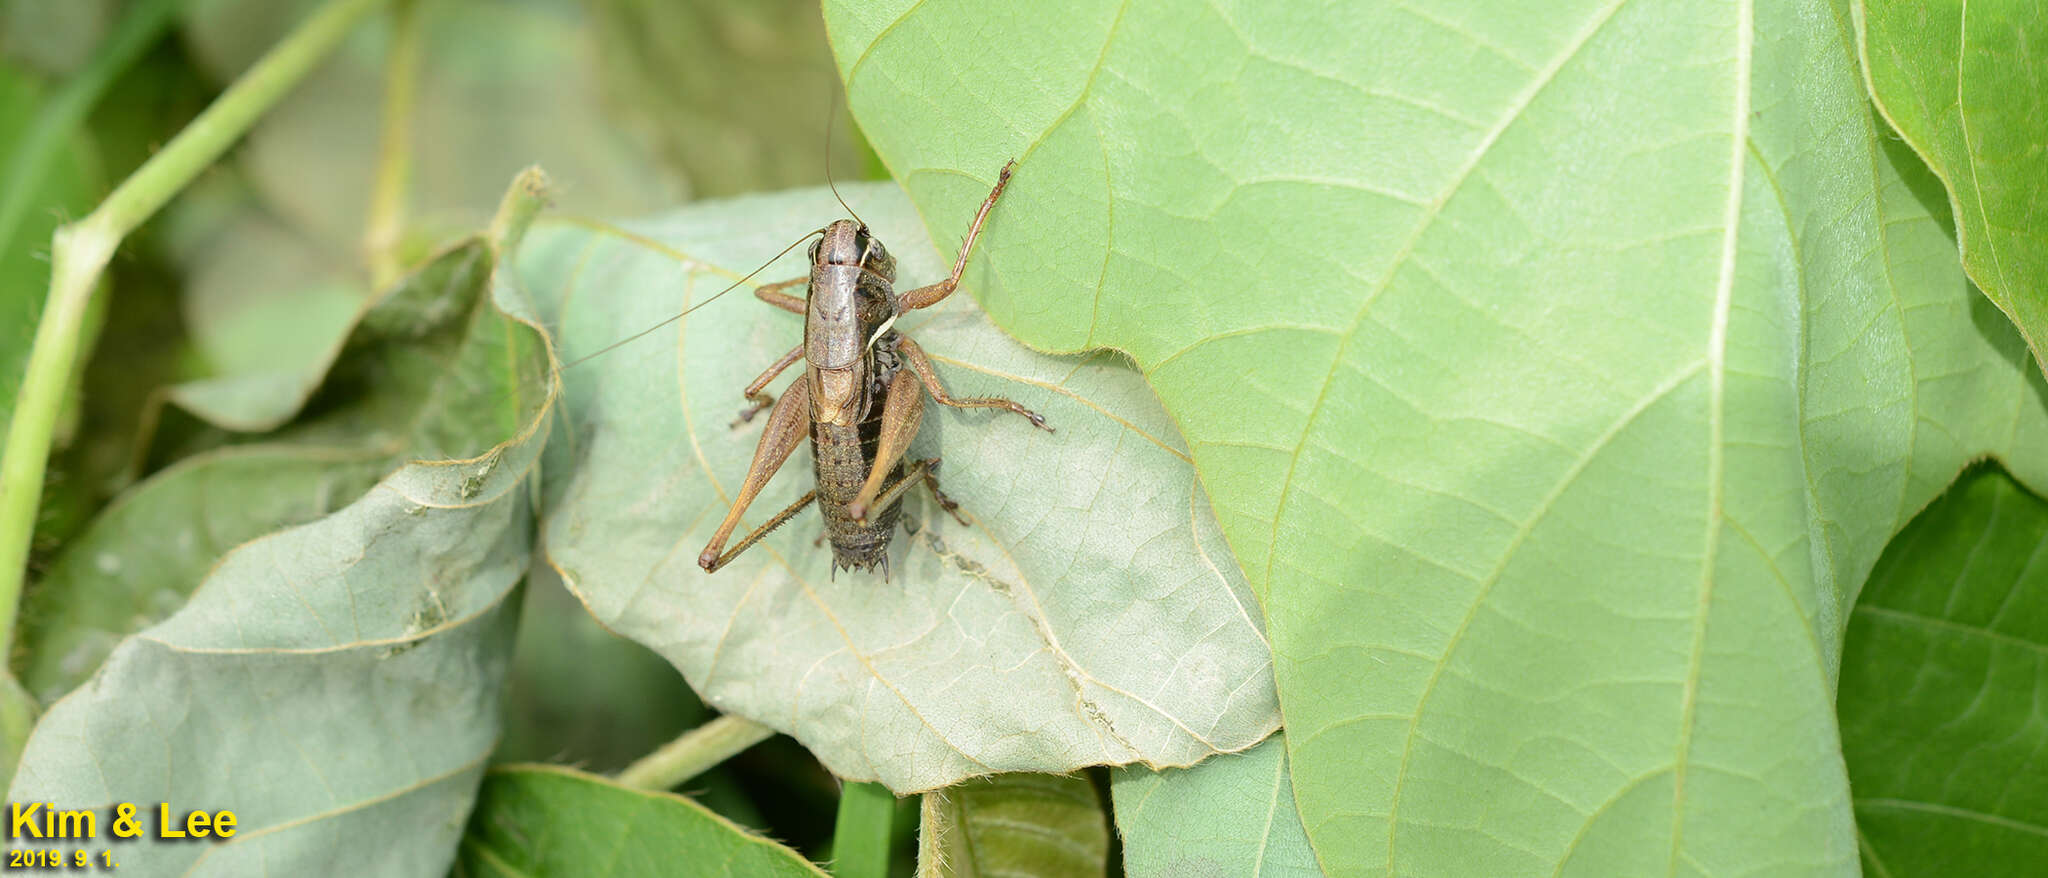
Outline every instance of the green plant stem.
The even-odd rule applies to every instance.
[[[882,784],[848,782],[842,787],[833,840],[833,874],[839,878],[888,878],[891,830],[897,798]]]
[[[51,287],[28,361],[0,465],[0,657],[9,653],[51,438],[65,385],[76,363],[82,321],[98,278],[121,240],[155,212],[217,158],[333,48],[361,17],[390,0],[330,0],[271,50],[83,220],[58,229],[53,238]]]
[[[30,208],[30,199],[60,146],[70,139],[111,82],[132,65],[140,55],[162,35],[174,13],[185,0],[145,0],[128,9],[90,62],[50,97],[31,128],[15,146],[0,182],[0,252],[14,245],[13,237]]]
[[[399,252],[402,241],[410,173],[411,124],[415,106],[420,62],[421,0],[398,0],[392,16],[393,34],[386,61],[385,91],[378,161],[364,237],[365,256],[371,276],[373,290],[381,292],[397,280],[404,270]]]
[[[699,726],[630,765],[617,776],[616,780],[623,785],[644,789],[667,790],[709,769],[773,735],[773,729],[740,717],[725,714]]]
[[[489,237],[501,260],[509,260],[538,213],[547,206],[550,180],[537,164],[524,169],[517,175],[501,201],[489,228]]]
[[[942,878],[950,873],[949,862],[957,837],[959,817],[959,807],[944,788],[925,793],[920,797],[918,842],[915,875],[919,878]]]

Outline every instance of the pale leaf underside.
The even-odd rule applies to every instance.
[[[1737,874],[1774,870],[1844,873],[1856,868],[1851,809],[1834,722],[1833,686],[1847,611],[1884,542],[1972,456],[1999,454],[2030,484],[2044,484],[2042,389],[2019,337],[1969,286],[1924,198],[1926,171],[1884,137],[1863,93],[1847,4],[1608,0],[1552,4],[1071,3],[1026,11],[948,0],[828,5],[827,16],[856,118],[935,230],[952,227],[1006,157],[1021,167],[972,278],[995,321],[1035,347],[1129,351],[1180,425],[1227,536],[1267,609],[1297,805],[1322,866],[1336,874]]]

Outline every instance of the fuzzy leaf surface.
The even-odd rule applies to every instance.
[[[1025,9],[947,0],[827,4],[827,20],[855,116],[940,241],[949,242],[1006,158],[1021,164],[968,279],[995,322],[1035,348],[1128,351],[1181,428],[1224,530],[1266,611],[1297,805],[1322,867],[1333,874],[1851,874],[1858,854],[1832,699],[1848,610],[1885,542],[1974,456],[2000,454],[2027,485],[2045,484],[2043,389],[2022,339],[1970,287],[1924,193],[1941,189],[1869,110],[1847,1],[1584,0],[1536,5],[1435,0],[1341,4],[1079,0]]]
[[[548,559],[604,625],[667,656],[708,703],[793,735],[843,778],[880,781],[903,794],[1000,771],[1062,772],[1100,763],[1184,764],[1260,741],[1277,723],[1268,655],[1253,601],[1223,542],[1176,431],[1138,375],[1115,356],[1057,357],[1034,353],[992,328],[964,294],[896,324],[926,349],[953,395],[1010,395],[1043,414],[1057,432],[1042,432],[1013,414],[927,407],[913,457],[943,456],[942,480],[973,525],[955,523],[920,490],[909,494],[888,577],[832,571],[816,512],[809,511],[713,576],[695,563],[750,463],[760,426],[732,427],[745,384],[803,337],[803,320],[736,292],[708,308],[564,373],[569,435],[552,444],[544,543]],[[839,210],[827,191],[810,190],[697,206],[620,230],[544,222],[525,244],[522,280],[560,328],[563,361],[572,362],[700,302]],[[899,290],[940,278],[943,267],[893,186],[840,187],[899,260]],[[796,499],[814,484],[809,454],[798,451],[747,514],[742,534]],[[806,273],[800,249],[760,274],[757,283]]]

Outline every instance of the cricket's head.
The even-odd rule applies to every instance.
[[[825,228],[820,239],[811,247],[810,257],[814,267],[833,265],[859,266],[888,283],[894,283],[895,262],[880,241],[872,236],[865,225],[849,219],[841,219],[833,222]]]

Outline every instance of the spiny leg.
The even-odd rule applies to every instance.
[[[903,495],[916,484],[921,481],[929,486],[939,504],[963,526],[971,526],[970,522],[959,512],[959,505],[939,490],[935,473],[941,459],[935,457],[916,461],[907,467],[903,478],[893,483],[874,500],[874,508],[886,509],[889,505],[900,501]],[[887,583],[889,575],[888,557],[885,553],[879,560],[883,580]],[[837,566],[836,562],[833,571],[836,575]]]
[[[886,509],[890,504],[900,501],[903,495],[921,481],[929,484],[944,509],[963,525],[970,524],[958,511],[958,504],[939,491],[936,483],[935,472],[939,462],[939,458],[928,458],[913,462],[906,468],[904,477],[892,483],[875,498],[873,508]]]
[[[800,344],[772,365],[747,388],[745,396],[749,403],[732,426],[748,422],[761,411],[773,404],[774,397],[761,392],[775,377],[802,356],[803,346]],[[807,276],[759,286],[754,291],[754,295],[760,300],[777,308],[799,314],[805,314],[807,306],[805,300],[780,291],[809,282]]]
[[[885,392],[885,405],[881,420],[877,448],[867,478],[859,492],[847,508],[848,513],[855,521],[864,521],[875,497],[881,491],[884,481],[904,455],[920,424],[923,406],[922,395],[916,378],[907,372],[899,370],[892,378]]]
[[[955,520],[965,527],[972,525],[960,510],[960,504],[952,499],[941,490],[937,475],[941,459],[933,456],[920,462],[924,467],[924,480],[931,492],[937,504]]]
[[[936,283],[908,291],[899,296],[896,303],[896,310],[899,314],[931,306],[943,300],[956,290],[971,251],[986,217],[1004,190],[1015,167],[1013,159],[1000,170],[998,181],[979,209],[964,240],[949,277]]]
[[[783,310],[799,314],[805,314],[807,306],[804,299],[781,292],[783,290],[808,282],[810,277],[806,276],[785,281],[762,285],[754,289],[754,295],[760,300]]]
[[[777,376],[802,357],[804,353],[804,345],[800,343],[772,364],[751,383],[745,389],[744,396],[749,402],[748,407],[742,409],[737,419],[731,426],[736,427],[751,420],[754,416],[774,403],[774,397],[764,392],[765,387],[774,380]]]
[[[1014,401],[999,397],[979,397],[956,399],[947,393],[940,382],[932,364],[920,347],[907,336],[898,336],[897,351],[916,374],[935,401],[946,406],[960,408],[1002,408],[1024,417],[1034,425],[1049,432],[1053,432],[1055,428],[1048,426],[1042,416]]]
[[[710,571],[720,564],[720,551],[735,529],[742,514],[806,435],[810,406],[807,376],[799,376],[774,405],[737,498],[699,558],[700,566]]]
[[[716,558],[712,564],[705,568],[708,572],[716,572],[756,542],[786,522],[816,499],[816,491],[812,490],[745,537],[738,543]]]

